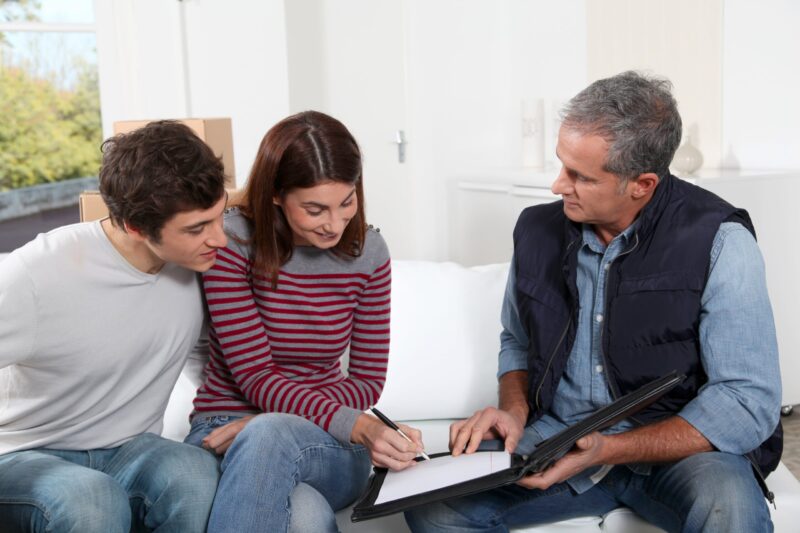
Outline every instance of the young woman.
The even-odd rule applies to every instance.
[[[204,447],[220,455],[222,473],[209,524],[209,531],[337,531],[333,512],[352,503],[365,488],[371,463],[397,470],[409,467],[422,447],[419,431],[404,427],[415,442],[410,443],[364,411],[378,401],[384,384],[389,348],[390,262],[388,248],[379,233],[366,227],[360,150],[350,133],[340,122],[319,112],[304,112],[284,119],[268,132],[261,143],[240,207],[228,210],[224,219],[229,246],[219,249],[215,265],[203,278],[210,315],[211,359],[206,369],[206,381],[198,390],[188,442]],[[348,376],[342,373],[340,360],[349,349]]]

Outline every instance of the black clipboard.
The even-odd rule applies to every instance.
[[[375,504],[388,471],[384,468],[375,468],[366,491],[355,505],[351,517],[352,522],[362,521],[397,513],[421,505],[464,496],[493,489],[519,481],[523,476],[544,470],[569,451],[577,440],[590,433],[607,428],[628,417],[656,401],[686,377],[673,372],[643,386],[635,391],[620,398],[589,416],[580,422],[562,431],[539,444],[529,457],[511,453],[511,467],[495,473],[436,489],[381,503]],[[449,452],[431,455],[431,460],[441,457],[450,456]]]

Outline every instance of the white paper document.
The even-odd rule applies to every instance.
[[[444,456],[425,461],[421,461],[417,465],[399,472],[387,472],[379,494],[374,503],[379,504],[430,491],[488,475],[511,467],[511,456],[507,451],[501,452],[478,452],[471,454],[463,454],[457,457],[449,456]]]

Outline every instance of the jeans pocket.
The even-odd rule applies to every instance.
[[[184,439],[184,443],[190,444],[195,446],[202,447],[202,440],[210,433],[217,428],[239,419],[239,416],[224,415],[206,416],[197,416],[192,420],[190,432]]]

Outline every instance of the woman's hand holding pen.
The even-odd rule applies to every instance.
[[[424,450],[420,431],[405,425],[399,424],[400,429],[410,438],[412,442],[408,441],[397,432],[373,416],[362,414],[357,419],[351,434],[351,441],[364,446],[368,449],[372,462],[375,466],[388,468],[394,471],[402,470],[416,464],[415,457]]]

